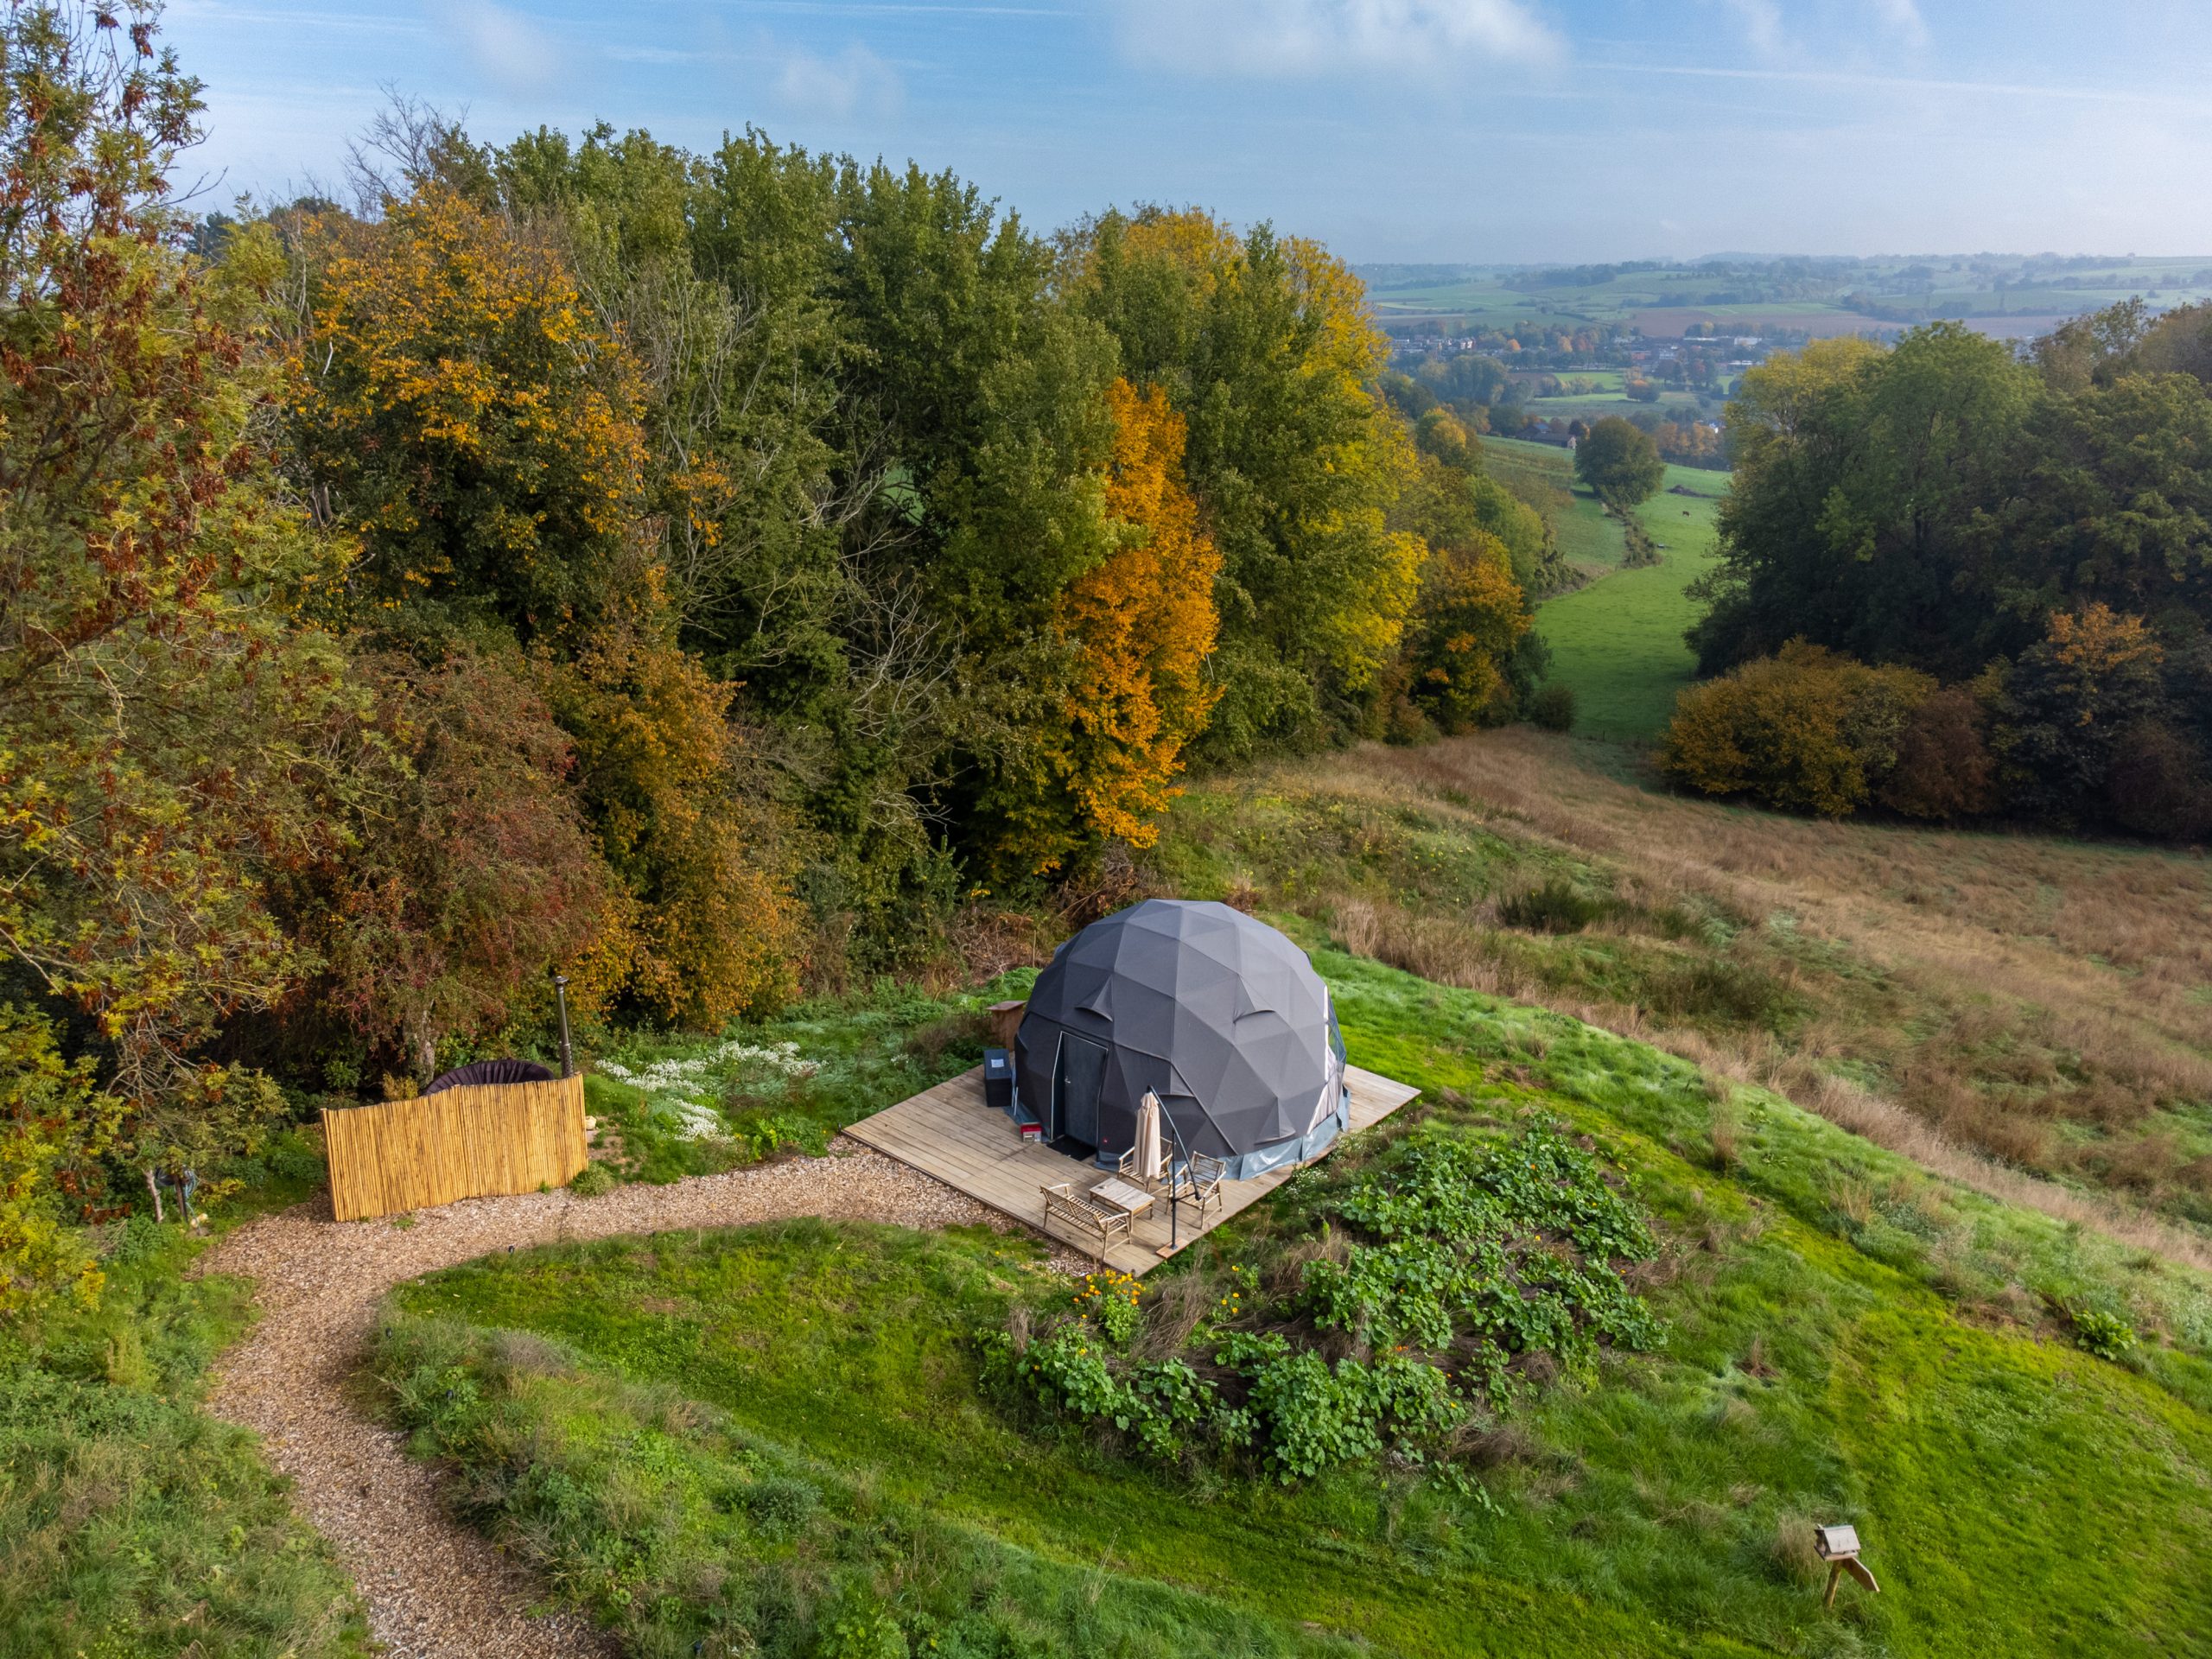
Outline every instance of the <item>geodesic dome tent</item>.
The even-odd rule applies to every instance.
[[[1221,903],[1150,899],[1095,922],[1062,945],[1035,982],[1015,1042],[1017,1110],[1043,1124],[1046,1138],[1092,1146],[1108,1161],[1132,1145],[1138,1105],[1147,1090],[1157,1094],[1175,1147],[1226,1159],[1230,1179],[1246,1179],[1319,1155],[1349,1123],[1344,1050],[1329,994],[1303,951],[1281,932]]]

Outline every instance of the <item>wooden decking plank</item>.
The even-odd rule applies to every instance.
[[[979,1067],[852,1125],[845,1133],[1088,1255],[1090,1242],[1044,1224],[1040,1188],[1062,1180],[1092,1185],[1104,1173],[1020,1138],[1009,1121],[986,1103]],[[1370,1128],[1416,1096],[1417,1090],[1377,1074],[1347,1066],[1351,1134]],[[1292,1166],[1255,1179],[1224,1184],[1222,1204],[1210,1210],[1202,1228],[1188,1215],[1177,1221],[1179,1250],[1270,1194],[1297,1170]],[[1140,1274],[1158,1264],[1170,1233],[1167,1210],[1163,1203],[1134,1222],[1128,1235],[1107,1249],[1105,1261],[1119,1270]]]

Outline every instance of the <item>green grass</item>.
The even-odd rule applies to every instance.
[[[292,1514],[283,1482],[267,1467],[251,1435],[209,1418],[197,1406],[208,1363],[251,1319],[249,1287],[233,1279],[185,1276],[202,1245],[179,1229],[135,1217],[109,1243],[106,1290],[98,1311],[54,1310],[0,1332],[0,1654],[97,1659],[189,1654],[196,1659],[338,1659],[372,1652],[357,1597],[326,1545]],[[281,1168],[257,1192],[261,1207],[294,1201],[306,1184]]]
[[[612,1174],[658,1184],[724,1170],[792,1147],[818,1154],[831,1135],[884,1101],[903,1098],[982,1063],[987,1027],[982,1011],[995,1000],[1022,994],[1026,976],[937,997],[913,987],[886,983],[855,997],[804,1003],[767,1022],[734,1028],[721,1044],[703,1045],[695,1037],[639,1033],[595,1056],[586,1084],[588,1109],[603,1123],[600,1155]],[[653,1067],[675,1062],[654,1082]],[[623,1077],[649,1080],[646,1087],[632,1086]]]
[[[1480,440],[1485,468],[1491,475],[1526,498],[1546,503],[1560,549],[1569,563],[1592,571],[1618,569],[1626,552],[1621,526],[1607,516],[1592,493],[1574,485],[1571,455],[1560,446],[1528,441],[1486,437]]]
[[[467,1510],[651,1653],[932,1652],[1139,1655],[1363,1651],[1430,1654],[2141,1654],[2188,1651],[2212,1625],[2212,1302],[2201,1279],[1945,1184],[1772,1096],[1748,1090],[1724,1107],[1691,1065],[1585,1026],[1320,949],[1355,1060],[1421,1085],[1429,1114],[1478,1128],[1536,1111],[1591,1135],[1671,1245],[1645,1294],[1671,1328],[1662,1354],[1608,1357],[1592,1386],[1554,1385],[1487,1444],[1464,1491],[1406,1469],[1360,1468],[1287,1491],[1210,1468],[1162,1473],[1075,1433],[1046,1433],[980,1389],[976,1333],[1052,1292],[1027,1244],[995,1236],[807,1223],[518,1252],[438,1274],[398,1294],[381,1338],[379,1374],[420,1449],[460,1464]],[[1154,1276],[1154,1282],[1282,1256],[1301,1230],[1301,1193],[1355,1173],[1369,1137]],[[2075,1351],[2055,1325],[1995,1318],[1991,1287],[2015,1276],[2044,1298],[2103,1298],[2149,1333],[2126,1368]],[[1806,1529],[1813,1519],[1857,1522],[1887,1592],[1821,1611]]]
[[[1700,613],[1687,588],[1714,563],[1717,507],[1725,474],[1669,465],[1662,492],[1634,511],[1649,534],[1664,547],[1658,564],[1615,570],[1593,583],[1546,601],[1537,611],[1538,628],[1553,655],[1551,677],[1574,686],[1578,700],[1577,729],[1587,735],[1644,741],[1657,735],[1671,715],[1675,696],[1692,679],[1695,660],[1682,635]],[[1576,499],[1597,512],[1596,502],[1579,490]],[[1687,496],[1670,493],[1678,486],[1699,493]]]

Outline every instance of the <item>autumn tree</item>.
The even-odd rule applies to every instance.
[[[1437,549],[1425,564],[1421,588],[1407,639],[1408,696],[1446,735],[1465,732],[1510,715],[1516,692],[1507,674],[1516,647],[1530,629],[1531,620],[1504,545],[1485,532],[1478,531],[1452,544]]]
[[[2164,650],[2141,619],[2096,603],[2077,612],[2056,611],[2050,616],[2044,638],[2019,656],[2005,675],[1994,736],[2009,801],[2029,814],[2072,823],[2108,818],[2105,795],[2123,743],[2165,713],[2162,674]]]
[[[624,915],[569,784],[574,753],[510,646],[484,650],[458,638],[361,652],[353,675],[373,696],[372,722],[352,736],[347,764],[356,780],[346,841],[299,882],[292,911],[325,960],[319,1000],[378,1049],[400,1054],[425,1084],[437,1072],[442,1042],[485,1037],[504,1027],[551,969],[575,967],[601,945],[620,950]]]
[[[644,1010],[660,1020],[706,1030],[773,1006],[793,992],[804,953],[800,915],[788,889],[772,813],[743,782],[741,739],[728,720],[734,687],[715,679],[651,619],[601,630],[572,661],[540,654],[539,674],[557,716],[575,742],[577,777],[601,853],[626,895],[626,946],[619,983]]]
[[[371,649],[391,637],[491,627],[528,646],[535,680],[569,744],[588,828],[616,892],[592,958],[615,993],[657,1018],[710,1027],[780,995],[791,986],[799,950],[771,810],[746,788],[728,715],[734,691],[681,645],[681,618],[670,598],[662,526],[647,515],[643,382],[622,341],[588,303],[554,242],[433,178],[373,225],[323,220],[300,232],[312,310],[296,353],[296,461],[323,508],[365,546],[353,621]],[[524,791],[513,857],[454,873],[463,883],[540,889],[550,906],[528,947],[447,979],[457,996],[560,938],[581,949],[587,880],[531,786]],[[522,746],[517,765],[542,772],[552,752]]]
[[[1020,824],[1027,842],[1021,852],[1033,868],[1057,868],[1078,849],[1113,837],[1139,849],[1153,845],[1186,747],[1201,729],[1219,692],[1203,673],[1217,635],[1213,589],[1220,563],[1180,476],[1185,428],[1158,387],[1143,393],[1117,380],[1106,394],[1116,430],[1103,489],[1105,509],[1119,544],[1101,563],[1073,581],[1060,600],[1055,625],[1073,648],[1064,734],[1052,758],[1058,785]]]
[[[1221,552],[1221,643],[1213,672],[1224,689],[1203,744],[1218,757],[1248,755],[1264,746],[1313,741],[1353,723],[1380,671],[1395,659],[1424,553],[1418,537],[1388,526],[1389,511],[1414,470],[1415,453],[1402,423],[1373,389],[1388,359],[1388,342],[1368,315],[1359,280],[1319,245],[1257,227],[1240,238],[1207,214],[1149,211],[1103,216],[1068,239],[1060,281],[1076,308],[1112,332],[1132,383],[1162,385],[1188,427],[1185,473]]]
[[[372,225],[325,214],[299,226],[311,310],[294,349],[293,454],[316,510],[360,538],[363,557],[352,580],[365,607],[357,618],[426,601],[491,615],[524,639],[589,624],[607,599],[608,576],[639,513],[645,452],[639,380],[632,360],[587,308],[556,252],[443,185],[431,184]]]
[[[197,88],[154,43],[151,12],[16,4],[0,34],[0,937],[22,985],[87,1016],[103,1083],[124,1107],[118,1149],[145,1166],[190,1164],[250,1139],[274,1094],[262,1081],[207,1064],[199,1051],[227,1017],[283,995],[301,965],[264,902],[269,872],[313,852],[323,833],[304,791],[326,713],[343,696],[336,653],[300,616],[304,597],[335,582],[340,555],[270,486],[254,423],[274,386],[260,323],[283,264],[266,232],[233,235],[219,266],[204,267],[181,249],[183,226],[164,204],[170,162],[196,137]],[[9,1041],[10,1098],[45,1091],[67,1113],[85,1099],[26,1027]]]

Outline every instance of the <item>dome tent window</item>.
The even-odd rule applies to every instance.
[[[1097,921],[1061,946],[1034,986],[1014,1044],[1019,1101],[1046,1125],[1046,1136],[1093,1147],[1101,1162],[1111,1163],[1135,1143],[1140,1104],[1148,1090],[1158,1096],[1168,1136],[1176,1148],[1224,1160],[1230,1179],[1245,1179],[1319,1155],[1349,1124],[1344,1050],[1328,991],[1303,951],[1280,931],[1221,903],[1151,899]]]

